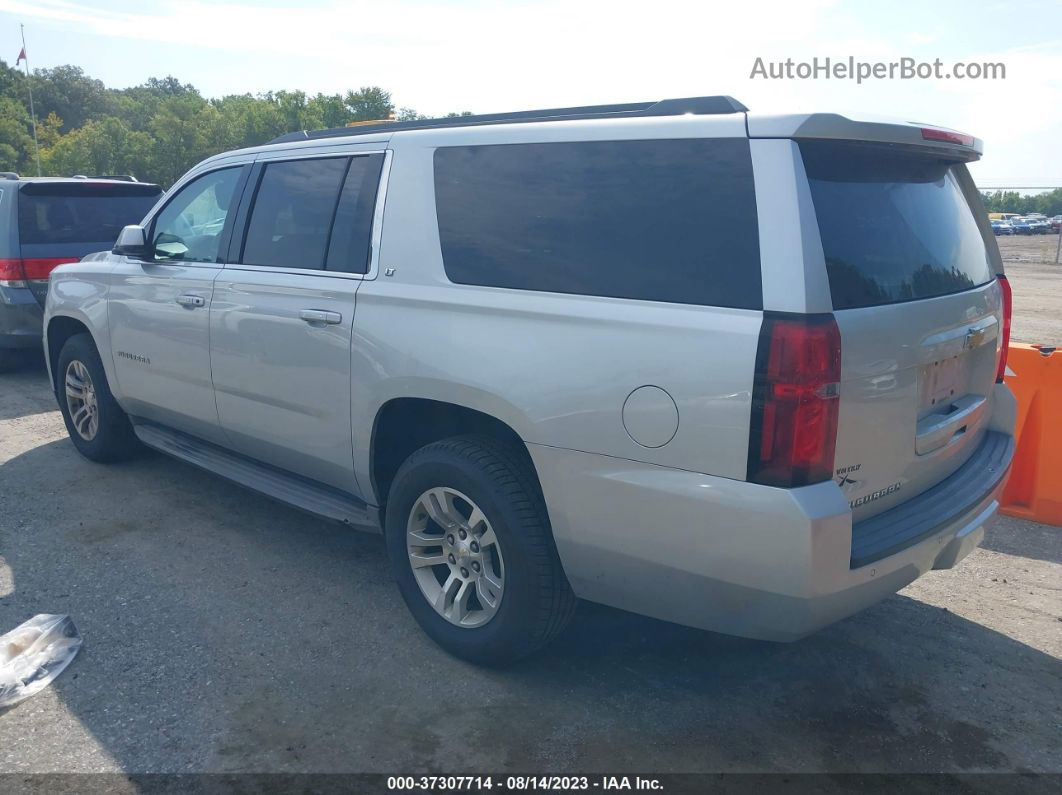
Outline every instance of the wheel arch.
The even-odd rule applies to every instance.
[[[401,464],[416,450],[430,443],[454,436],[472,434],[487,436],[510,444],[524,456],[537,482],[537,472],[521,435],[508,423],[489,413],[462,404],[420,397],[395,397],[382,404],[377,411],[372,427],[369,463],[371,487],[383,515],[391,483]]]
[[[57,363],[61,351],[66,342],[73,336],[83,333],[88,334],[102,357],[99,344],[85,320],[74,316],[64,314],[51,316],[45,329],[46,349],[46,360],[51,384],[54,392],[58,389]],[[104,359],[104,369],[107,370],[107,363]],[[109,379],[111,373],[107,373]]]

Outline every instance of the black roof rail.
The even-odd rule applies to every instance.
[[[87,178],[92,179],[100,179],[120,181],[131,182],[138,182],[135,176],[131,175],[94,175]]]
[[[723,95],[672,99],[650,102],[533,110],[504,113],[472,115],[407,121],[383,121],[379,123],[312,131],[299,131],[280,136],[266,143],[274,144],[335,137],[355,136],[384,131],[390,132],[406,130],[515,123],[612,118],[629,118],[686,115],[714,115],[746,112],[748,108],[732,97]]]

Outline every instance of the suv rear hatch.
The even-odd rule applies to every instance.
[[[87,254],[111,248],[121,229],[126,225],[139,223],[161,195],[161,188],[153,184],[119,181],[97,181],[80,180],[31,181],[20,184],[18,200],[18,234],[23,280],[27,283],[38,302],[44,306],[50,270],[61,263],[78,261]]]
[[[956,472],[984,441],[996,376],[1003,320],[1001,292],[996,280],[999,257],[980,199],[963,161],[976,156],[971,139],[945,131],[921,130],[947,136],[948,146],[828,139],[798,140],[809,184],[841,342],[841,380],[834,476],[852,507],[856,523],[916,497]],[[902,125],[905,137],[913,129]]]

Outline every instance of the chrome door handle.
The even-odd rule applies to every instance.
[[[299,312],[299,318],[309,323],[338,324],[342,322],[342,314],[330,311],[313,309],[304,309]]]
[[[189,294],[181,294],[176,297],[175,301],[180,305],[187,308],[201,307],[205,305],[205,299],[201,296]]]

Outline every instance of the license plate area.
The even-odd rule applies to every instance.
[[[951,409],[950,404],[956,399],[966,395],[970,392],[970,384],[968,354],[962,354],[925,364],[921,369],[919,380],[919,420],[930,414],[947,414]]]

